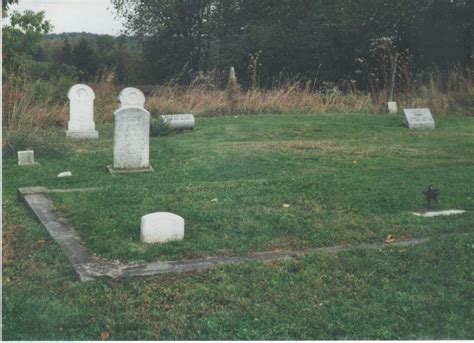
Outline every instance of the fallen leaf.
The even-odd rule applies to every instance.
[[[166,304],[161,304],[160,307],[164,310],[170,310],[172,307],[172,305],[165,303]]]
[[[106,340],[108,339],[110,334],[106,331],[104,331],[100,333],[100,339],[102,340]]]
[[[384,239],[384,243],[394,243],[396,240],[396,238],[391,235],[389,235]]]
[[[353,164],[357,164],[357,160],[353,160],[352,162]]]
[[[281,206],[284,208],[288,208],[291,206],[289,204],[285,203]]]
[[[216,198],[214,198],[210,200],[210,202],[217,203],[218,201],[218,199]]]
[[[38,240],[37,243],[39,244],[43,244],[47,241],[43,240]]]

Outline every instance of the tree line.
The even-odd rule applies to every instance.
[[[472,67],[474,55],[474,1],[468,0],[244,0],[111,0],[119,12],[126,20],[128,33],[141,38],[147,78],[150,82],[165,81],[180,75],[184,76],[201,71],[226,70],[233,65],[241,80],[251,83],[257,67],[259,86],[267,86],[283,73],[295,77],[336,82],[342,79],[354,79],[367,86],[370,74],[375,74],[380,86],[383,86],[385,75],[396,54],[400,56],[400,62],[414,71],[435,68],[446,70],[453,67]]]
[[[82,33],[47,35],[52,27],[44,18],[44,13],[10,14],[11,25],[4,27],[3,49],[5,73],[19,66],[28,67],[30,73],[39,78],[63,73],[82,81],[92,80],[113,72],[118,82],[135,84],[175,82],[187,84],[200,73],[227,72],[233,65],[241,83],[250,87],[269,87],[282,78],[292,78],[320,85],[347,80],[346,86],[362,89],[373,89],[386,87],[395,64],[399,83],[409,83],[413,75],[428,70],[436,70],[447,75],[447,71],[453,68],[464,70],[472,68],[474,57],[474,2],[469,0],[201,0],[111,0],[120,15],[126,19],[126,32],[120,37]],[[16,0],[3,1],[4,14],[8,9],[8,5]]]

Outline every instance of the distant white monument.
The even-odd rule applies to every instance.
[[[389,114],[397,114],[398,112],[397,102],[391,101],[389,103],[388,101],[388,106]]]
[[[82,84],[77,84],[70,88],[68,93],[68,97],[70,101],[70,119],[68,123],[68,130],[65,132],[67,137],[82,139],[98,139],[98,131],[95,130],[95,125],[93,117],[93,104],[95,97],[93,90],[89,86]]]

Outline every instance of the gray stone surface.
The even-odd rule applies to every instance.
[[[144,95],[139,89],[131,87],[130,87],[123,89],[119,94],[118,98],[120,102],[120,108],[125,107],[131,106],[134,107],[142,107],[143,109],[145,102],[145,97]]]
[[[98,139],[98,133],[95,129],[95,125],[93,117],[93,104],[95,97],[93,90],[89,86],[82,84],[76,84],[69,89],[68,96],[70,103],[70,119],[68,123],[68,129],[65,136],[80,139]]]
[[[61,220],[54,214],[52,202],[48,196],[45,188],[41,187],[34,187],[32,188],[22,188],[18,189],[18,195],[21,201],[22,199],[33,214],[40,222],[50,235],[62,249],[72,264],[81,280],[83,276],[76,267],[78,265],[91,262],[92,260],[89,254],[82,244],[74,229]]]
[[[129,172],[150,171],[151,167],[149,161],[149,143],[150,115],[148,111],[140,107],[123,107],[114,112],[114,130],[113,165],[111,169],[124,172],[131,171]]]
[[[32,150],[28,150],[24,151],[18,151],[17,153],[18,161],[18,165],[25,166],[37,165],[39,164],[34,161],[34,151]]]
[[[193,115],[191,114],[177,114],[173,115],[163,115],[161,116],[164,121],[168,124],[171,129],[179,131],[180,130],[190,130],[194,129],[195,124],[195,120]]]
[[[185,220],[181,217],[175,214],[167,212],[158,212],[141,216],[141,228],[140,237],[143,242],[150,243],[162,243],[170,241],[181,240],[184,238]]]
[[[416,108],[412,109],[403,109],[403,124],[409,128],[424,128],[435,129],[435,123],[431,113],[428,108]]]

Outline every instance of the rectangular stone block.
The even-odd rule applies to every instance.
[[[403,109],[403,124],[409,128],[424,128],[435,129],[435,123],[431,113],[428,108],[416,108],[412,109]]]
[[[195,124],[195,120],[193,115],[191,114],[177,114],[173,115],[162,115],[161,118],[168,124],[171,129],[176,130],[190,130],[194,129]]]
[[[398,112],[398,110],[397,103],[392,101],[390,102],[388,102],[388,106],[389,114],[397,114]]]
[[[21,166],[28,165],[38,165],[38,163],[35,163],[34,158],[34,151],[32,150],[28,150],[24,151],[18,151],[17,153],[18,161],[18,165],[23,165]]]

